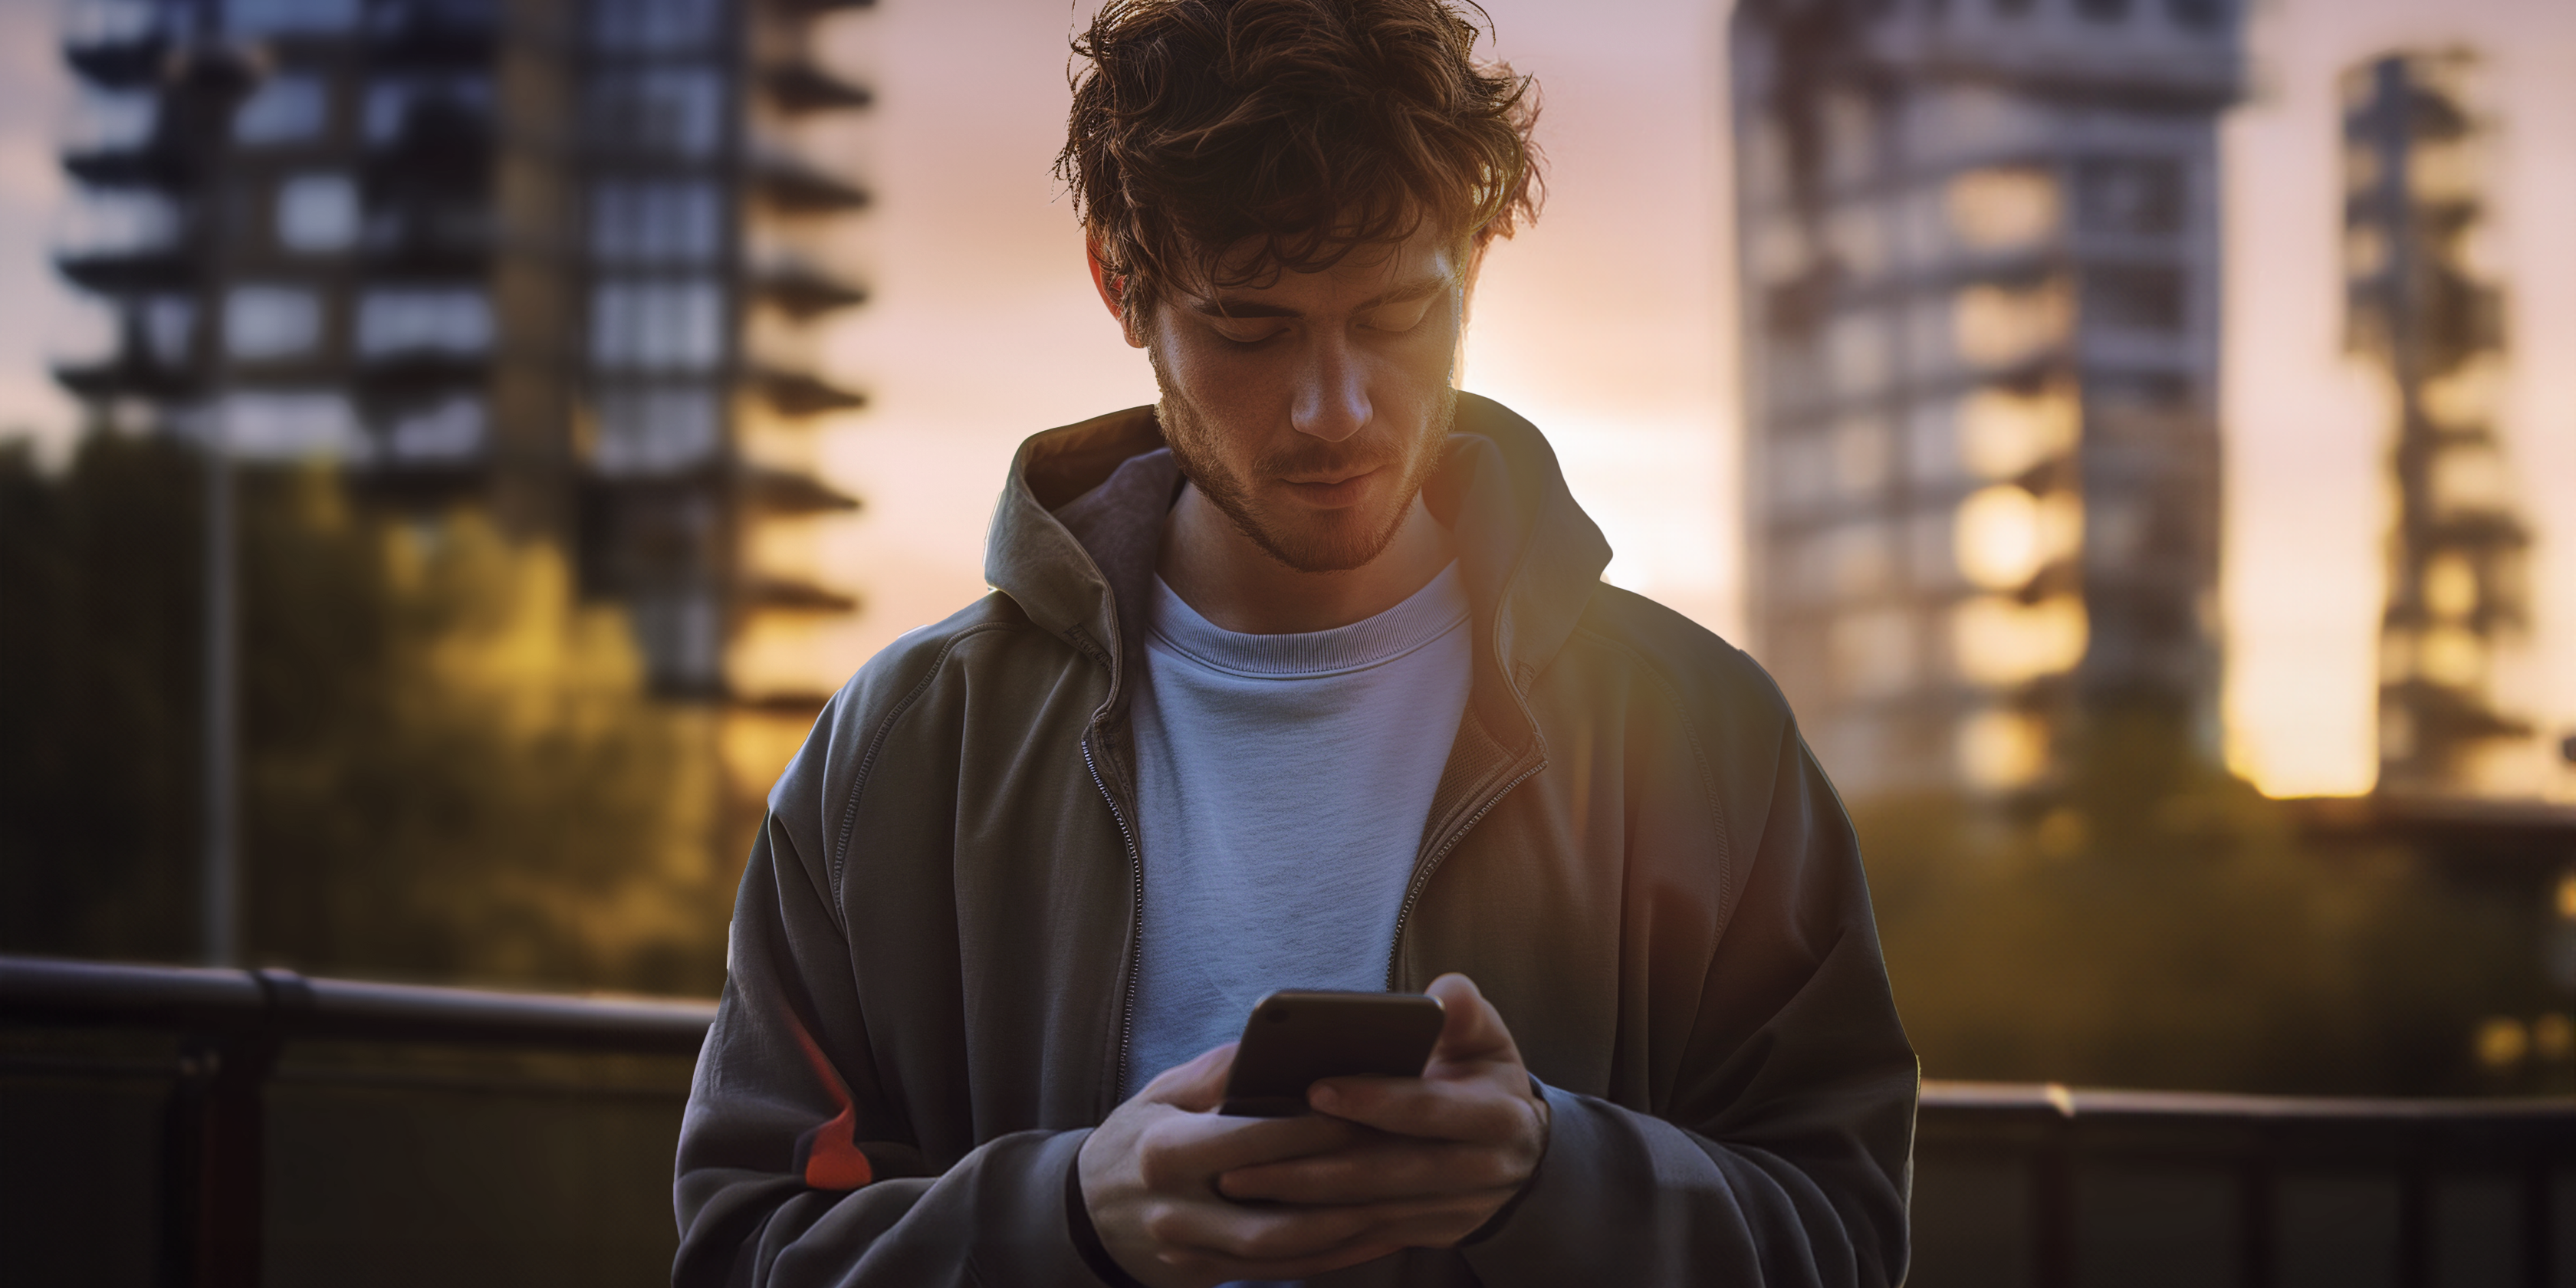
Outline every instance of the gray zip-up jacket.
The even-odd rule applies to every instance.
[[[1903,1276],[1916,1063],[1894,1012],[1851,829],[1775,687],[1749,658],[1675,613],[1597,580],[1609,548],[1569,495],[1541,434],[1498,404],[1461,394],[1456,435],[1425,499],[1457,535],[1474,610],[1474,681],[1399,914],[1386,983],[1416,991],[1444,971],[1466,972],[1500,1011],[1551,1104],[1551,1137],[1537,1174],[1502,1219],[1456,1250],[1415,1250],[1315,1280],[1319,1285],[1891,1285]],[[1139,635],[1168,488],[1090,497],[1124,460],[1162,445],[1150,408],[1037,434],[1017,456],[990,533],[985,599],[884,649],[835,697],[774,789],[733,913],[728,982],[699,1064],[678,1150],[679,1285],[1086,1285],[1118,1281],[1083,1216],[1072,1167],[1082,1139],[1115,1106],[1131,1023],[1142,899],[1128,696],[1142,671]]]

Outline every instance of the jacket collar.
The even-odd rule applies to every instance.
[[[1034,435],[1017,452],[988,539],[985,579],[1041,626],[1111,670],[1111,691],[1094,720],[1115,718],[1140,660],[1142,612],[1155,564],[1161,524],[1180,479],[1167,457],[1143,460],[1165,445],[1151,407],[1137,407]],[[1474,712],[1505,746],[1536,741],[1536,731],[1522,695],[1569,637],[1612,553],[1601,533],[1570,495],[1550,445],[1534,426],[1498,403],[1462,391],[1446,461],[1425,487],[1426,506],[1455,532],[1477,627]]]

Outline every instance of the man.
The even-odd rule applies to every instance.
[[[774,791],[735,909],[728,985],[697,1074],[677,1161],[681,1284],[1698,1284],[1893,1284],[1902,1275],[1915,1064],[1894,1016],[1849,825],[1766,677],[1744,656],[1667,609],[1598,582],[1609,552],[1527,422],[1450,384],[1477,256],[1535,208],[1527,82],[1469,60],[1475,29],[1439,0],[1112,0],[1087,32],[1063,170],[1081,206],[1102,301],[1156,371],[1161,402],[1032,437],[1016,458],[990,534],[987,598],[875,656],[835,699]],[[1265,1121],[1213,1113],[1250,1001],[1278,986],[1431,991],[1446,1021],[1423,1077],[1319,1082],[1309,1116]]]

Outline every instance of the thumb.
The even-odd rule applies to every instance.
[[[1190,1061],[1165,1071],[1153,1079],[1135,1097],[1138,1101],[1164,1103],[1191,1112],[1206,1112],[1217,1108],[1222,1102],[1237,1044],[1227,1043],[1204,1052]]]
[[[1497,1011],[1467,975],[1451,972],[1436,979],[1424,991],[1441,1003],[1445,1017],[1429,1063],[1433,1066],[1506,1060],[1519,1063],[1516,1045]]]

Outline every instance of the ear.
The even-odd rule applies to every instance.
[[[1137,329],[1128,324],[1123,298],[1125,279],[1108,274],[1103,265],[1096,243],[1086,241],[1086,257],[1090,273],[1098,295],[1112,316],[1119,324],[1122,335],[1132,347],[1143,348],[1146,342]]]

